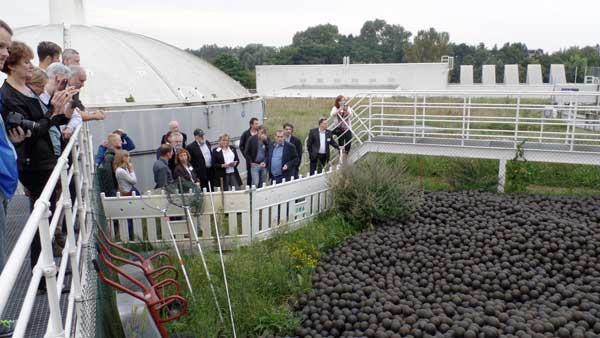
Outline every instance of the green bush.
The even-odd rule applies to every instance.
[[[453,159],[448,162],[447,170],[445,173],[445,179],[454,191],[465,190],[496,191],[498,183],[497,171],[498,169],[498,161],[489,160],[467,159]]]
[[[355,164],[344,166],[337,175],[333,176],[329,183],[334,196],[334,204],[336,209],[347,221],[358,229],[370,227],[385,221],[396,222],[401,222],[408,218],[414,210],[418,199],[418,195],[414,186],[410,181],[410,177],[406,173],[405,167],[401,161],[395,160],[388,160],[384,157],[376,156],[369,156]]]

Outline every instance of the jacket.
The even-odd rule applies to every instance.
[[[215,175],[213,185],[217,187],[221,187],[221,178],[225,179],[226,172],[226,168],[221,167],[225,162],[223,154],[221,147],[216,147],[213,151],[212,156]],[[239,172],[237,168],[239,164],[239,158],[236,149],[232,146],[228,147],[233,151],[234,155],[234,161],[238,161],[234,167],[234,173],[236,176],[238,181],[241,182],[241,178]]]
[[[202,182],[203,186],[211,179],[209,172],[206,166],[206,162],[198,142],[194,141],[188,145],[187,145],[186,149],[190,154],[191,158],[190,163],[194,169],[194,172],[197,178]],[[204,141],[211,152],[211,159],[212,157],[212,148],[210,142]]]
[[[20,113],[27,119],[36,122],[37,126],[32,133],[31,137],[26,139],[15,147],[17,155],[17,164],[19,172],[32,172],[52,170],[55,166],[58,158],[55,154],[49,131],[52,126],[58,126],[68,123],[69,120],[63,113],[50,118],[52,112],[44,113],[43,103],[38,98],[25,96],[14,88],[7,82],[6,80],[0,89],[0,95],[2,98],[2,117],[6,124],[8,114],[12,112]]]
[[[115,196],[117,191],[117,182],[115,174],[113,170],[113,164],[115,155],[115,151],[112,149],[108,149],[105,154],[102,163],[98,166],[97,170],[97,174],[99,182],[100,190],[106,194],[106,196]]]
[[[282,163],[282,167],[287,164],[288,170],[284,171],[282,170],[284,178],[288,181],[293,177],[295,172],[294,170],[298,164],[298,157],[297,152],[294,145],[290,142],[284,141],[283,146]],[[269,145],[267,160],[267,167],[270,175],[273,179],[272,170],[272,157],[275,145],[274,142]]]
[[[163,188],[172,183],[173,183],[173,177],[171,171],[168,166],[167,162],[163,159],[158,159],[153,166],[153,170],[154,180],[156,184],[154,189]]]
[[[6,199],[11,199],[16,190],[18,183],[17,153],[11,141],[8,136],[1,113],[3,112],[2,103],[2,98],[0,95],[0,193],[4,195]]]
[[[253,136],[250,131],[252,129],[247,129],[247,130],[243,132],[240,138],[239,145],[240,150],[242,153],[243,154],[245,153],[245,149],[247,145],[248,140]]]
[[[306,144],[310,159],[312,161],[316,160],[320,147],[320,141],[319,128],[315,128],[310,130],[308,137],[307,144]],[[326,160],[328,161],[330,157],[330,146],[334,147],[335,149],[339,149],[339,146],[332,136],[332,131],[326,130],[326,144],[325,148],[326,152]]]
[[[254,163],[257,155],[260,142],[264,142],[256,135],[252,136],[247,140],[245,148],[244,153],[243,153],[247,163]],[[264,143],[266,147],[265,150],[265,162],[268,157],[269,141],[268,138]]]
[[[197,182],[197,177],[193,168],[189,173],[183,165],[177,165],[174,170],[173,173],[173,179],[176,183],[177,182],[179,177],[183,180],[185,180],[191,182]]]
[[[133,141],[126,135],[128,134],[124,134],[121,136],[122,144],[122,149],[124,150],[131,151],[135,149],[135,145]],[[98,164],[102,163],[104,156],[104,155],[108,148],[107,147],[107,143],[106,141],[98,147],[98,150],[95,159],[96,164]]]

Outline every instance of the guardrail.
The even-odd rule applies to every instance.
[[[215,208],[220,214],[219,219],[224,218],[220,223],[225,224],[221,241],[226,248],[238,247],[269,238],[278,233],[294,229],[331,207],[333,203],[327,180],[337,169],[330,168],[327,172],[261,188],[251,187],[241,191],[208,192],[204,191],[201,197],[205,206],[210,206],[210,193],[215,203]],[[170,244],[171,239],[163,213],[164,209],[170,217],[185,216],[183,208],[169,203],[167,196],[164,192],[149,192],[141,196],[124,196],[108,197],[101,195],[105,215],[118,224],[118,231],[110,223],[112,236],[122,242],[141,242]],[[199,214],[194,216],[200,241],[205,245],[212,246],[216,240],[213,229],[212,208],[205,208]],[[170,221],[177,242],[185,242],[190,240],[188,225],[185,221]],[[127,222],[132,222],[133,226],[131,233]],[[188,198],[195,198],[192,194]]]
[[[34,207],[10,256],[0,276],[0,314],[4,311],[15,286],[19,272],[24,264],[29,264],[26,258],[35,235],[38,231],[41,243],[41,253],[37,264],[32,270],[32,276],[19,315],[13,337],[18,338],[24,337],[34,308],[35,298],[41,278],[44,277],[47,289],[47,304],[50,315],[45,337],[70,337],[71,331],[77,320],[76,301],[81,300],[82,284],[82,275],[80,270],[82,255],[82,248],[86,245],[90,231],[88,215],[92,182],[91,178],[94,170],[92,144],[86,124],[76,129],[58,161],[40,197],[35,203]],[[60,268],[55,265],[52,249],[52,243],[55,231],[59,224],[67,228],[67,240],[60,261]],[[61,312],[60,300],[68,264],[70,264],[72,277],[66,314]],[[58,188],[61,192],[52,215],[50,211],[50,198]],[[70,183],[75,185],[74,204],[69,189]],[[77,223],[79,230],[79,234],[74,230]]]

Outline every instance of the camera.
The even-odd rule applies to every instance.
[[[33,132],[38,126],[36,122],[26,119],[24,115],[16,112],[8,112],[6,120],[6,127],[8,131],[15,128],[20,127],[26,132],[29,130]]]

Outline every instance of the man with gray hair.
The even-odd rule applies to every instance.
[[[84,68],[80,66],[76,65],[68,66],[69,72],[68,85],[80,90],[84,87],[85,83],[87,80],[87,74]],[[80,114],[83,121],[104,120],[105,116],[104,111],[100,110],[93,112],[87,112],[84,105],[81,102],[79,98],[79,92],[73,98],[72,105],[76,112]],[[67,132],[72,132],[76,129],[70,128],[73,126],[68,126]]]
[[[80,65],[80,56],[78,52],[76,50],[72,49],[65,49],[62,54],[62,58],[63,62],[66,66],[79,65]]]
[[[183,137],[182,133],[178,132],[170,132],[167,137],[167,144],[172,145],[172,150],[173,156],[170,158],[168,163],[169,169],[173,172],[176,166],[176,161],[177,153],[179,150],[184,148],[183,141]],[[160,146],[156,151],[156,155],[157,161],[160,157]]]

